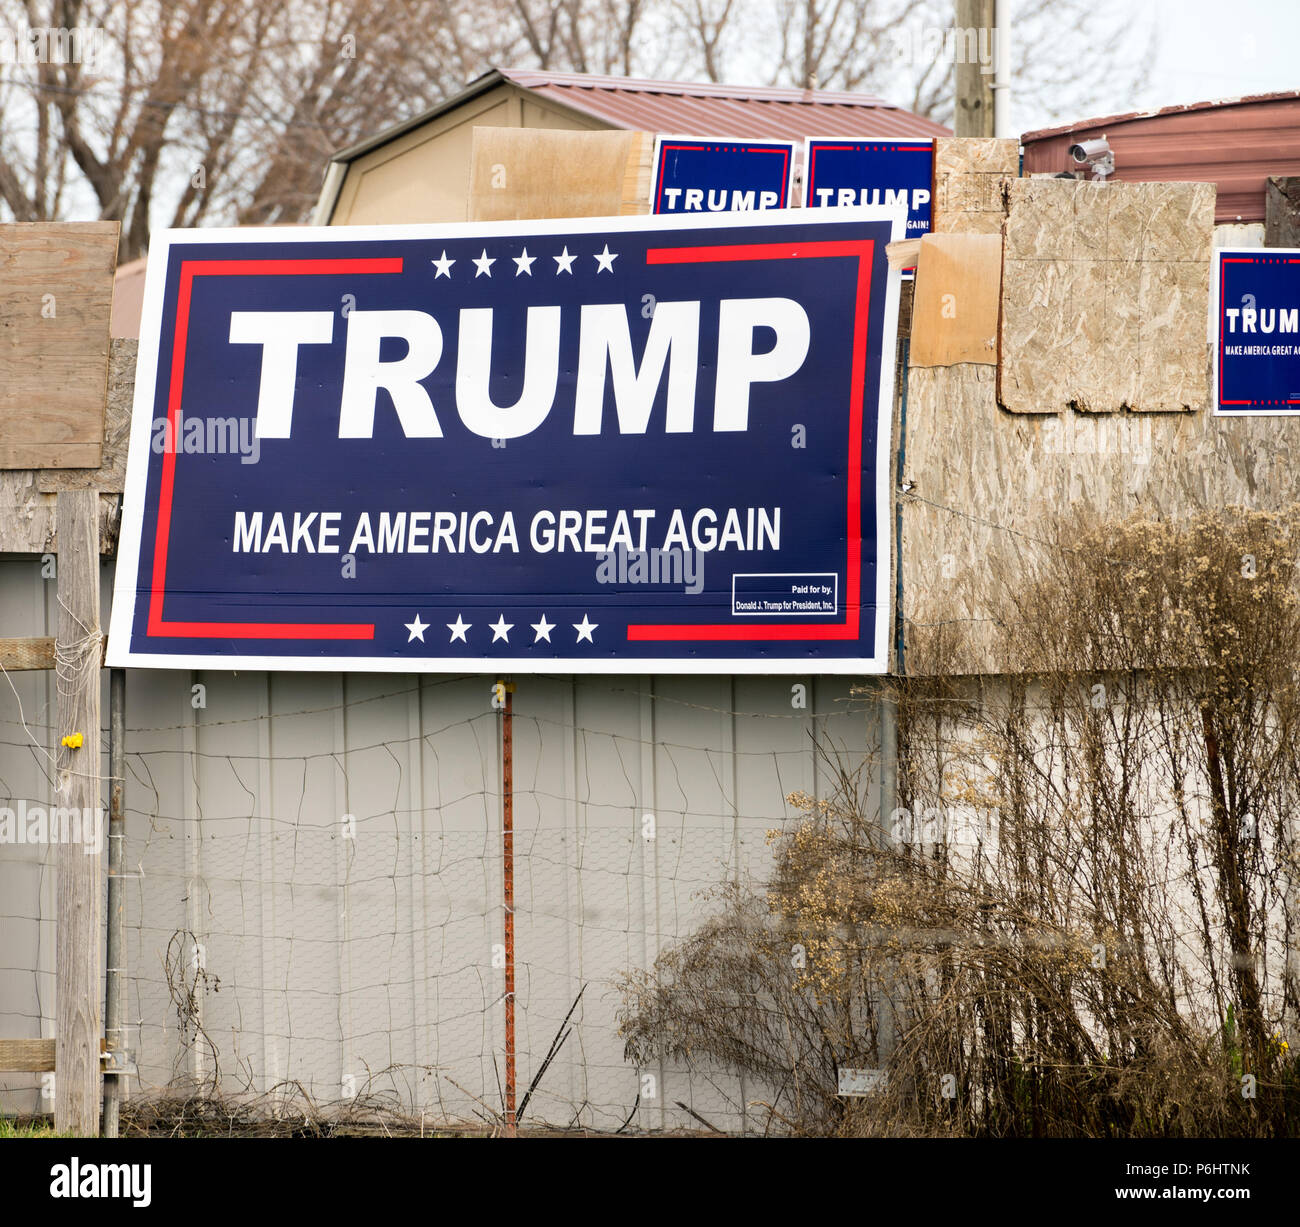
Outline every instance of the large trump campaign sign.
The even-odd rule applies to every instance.
[[[599,219],[435,226],[176,231],[156,236],[150,252],[108,661],[115,666],[379,670],[607,672],[881,672],[887,661],[889,411],[899,275],[888,270],[884,246],[904,233],[905,212],[900,208],[700,217]]]
[[[1300,413],[1300,249],[1225,248],[1215,249],[1211,298],[1211,339],[1214,345],[1215,410],[1219,415],[1292,415]]]

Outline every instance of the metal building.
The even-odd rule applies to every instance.
[[[1105,137],[1114,151],[1115,167],[1112,179],[1123,182],[1196,181],[1216,183],[1216,224],[1261,223],[1265,220],[1265,184],[1267,177],[1300,175],[1300,91],[1288,92],[1212,101],[1078,121],[1068,125],[1028,132],[1022,138],[1025,174],[1055,174],[1072,168],[1067,151],[1073,143]]]

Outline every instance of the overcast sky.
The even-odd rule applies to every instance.
[[[1158,8],[1162,44],[1143,105],[1159,105],[1282,90],[1300,89],[1300,5],[1294,0],[1148,0]]]
[[[1125,111],[1275,91],[1300,89],[1300,4],[1295,0],[1133,0],[1133,12],[1148,20],[1154,9],[1159,31],[1158,53],[1147,84],[1136,97],[1126,88],[1103,113],[1116,114]],[[1030,113],[1014,115],[1017,130],[1023,132],[1039,127],[1040,117]]]

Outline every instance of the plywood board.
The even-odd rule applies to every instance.
[[[999,235],[971,234],[927,234],[920,241],[920,256],[916,275],[915,302],[909,360],[912,366],[928,367],[966,363],[997,364],[997,339],[1002,251],[1002,241]]]
[[[22,638],[0,638],[0,667],[9,672],[53,669],[55,665],[55,638],[44,636]],[[106,635],[101,642],[101,662],[106,646]]]
[[[122,493],[124,486],[138,340],[115,338],[111,341],[101,463],[97,468],[43,469],[36,474],[38,488],[45,493],[66,489],[93,488],[105,493]]]
[[[30,223],[0,226],[0,469],[93,468],[101,464],[112,295],[119,230],[118,222]]]
[[[0,1039],[0,1072],[47,1072],[55,1070],[55,1039]]]
[[[55,1070],[56,1039],[51,1038],[39,1039],[0,1039],[0,1073],[25,1072],[49,1072]],[[101,1055],[106,1051],[106,1042],[101,1037],[100,1046]]]
[[[57,535],[55,519],[56,495],[42,492],[37,483],[38,471],[0,471],[0,554],[40,555],[55,552]],[[120,523],[120,495],[100,495],[100,554],[115,553]]]
[[[586,132],[552,129],[478,127],[473,130],[468,220],[481,221],[603,216],[648,212],[652,137],[646,133],[611,130]]]
[[[1272,176],[1267,179],[1265,208],[1264,245],[1271,247],[1294,247],[1300,244],[1300,178]]]
[[[1005,199],[1008,185],[1019,176],[1019,143],[1016,139],[941,137],[935,139],[934,190],[932,205],[932,232],[999,234],[1006,214]]]
[[[653,154],[655,141],[654,134],[646,132],[629,133],[634,138],[629,146],[624,177],[623,195],[619,210],[620,215],[648,215],[651,210],[651,194],[653,175]]]
[[[1215,190],[1211,183],[1099,183],[1051,179],[1022,179],[1011,184],[1005,234],[1000,337],[999,403],[1013,413],[1055,413],[1067,407],[1084,412],[1181,412],[1205,408],[1208,395],[1206,329]]]
[[[886,249],[887,259],[890,269],[915,269],[920,253],[920,238],[899,240],[889,243]]]
[[[100,510],[101,553],[112,553],[116,547],[120,500],[117,496],[123,489],[129,424],[133,394],[137,341],[112,340],[102,462],[99,468],[0,471],[0,553],[39,554],[55,551],[55,490],[95,488],[101,493]]]

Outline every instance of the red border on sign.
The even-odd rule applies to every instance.
[[[848,458],[847,554],[844,623],[716,624],[634,624],[627,626],[628,641],[710,641],[857,640],[860,634],[861,562],[862,431],[864,412],[868,325],[874,240],[854,240],[649,249],[647,264],[700,263],[721,261],[853,257],[859,260],[852,353]]]
[[[659,186],[655,204],[655,215],[662,215],[662,204],[664,188],[663,173],[668,150],[687,151],[699,151],[708,149],[708,143],[687,144],[680,142],[662,142],[660,148],[658,164],[655,168]],[[781,153],[783,162],[782,183],[778,208],[788,208],[789,168],[790,151],[788,148],[765,146],[745,146],[742,151],[746,153]]]
[[[310,623],[168,622],[162,618],[175,477],[176,435],[182,400],[185,360],[193,279],[198,276],[296,275],[401,273],[402,257],[379,258],[204,260],[183,260],[181,264],[168,396],[169,446],[164,453],[153,560],[152,585],[147,631],[148,636],[189,638],[215,636],[246,639],[368,640],[374,637],[374,624]]]

